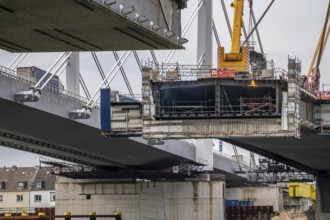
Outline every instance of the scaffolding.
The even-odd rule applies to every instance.
[[[311,182],[316,181],[316,177],[303,171],[289,166],[281,163],[275,160],[263,157],[259,158],[259,165],[250,168],[248,172],[248,181],[251,183],[269,183],[290,182]]]
[[[168,179],[179,180],[183,180],[186,178],[192,178],[196,177],[201,174],[204,170],[204,166],[208,165],[206,161],[201,161],[195,162],[187,160],[178,161],[178,165],[170,167],[161,169],[137,169],[137,167],[123,167],[105,166],[101,166],[91,165],[91,166],[73,163],[40,157],[39,161],[41,165],[45,166],[51,174],[74,179],[118,179],[116,178],[126,179],[129,181],[136,181],[140,179],[149,180],[163,180]]]
[[[211,76],[211,66],[209,65],[180,65],[177,63],[163,63],[160,65],[156,65],[152,62],[146,62],[143,68],[145,70],[150,70],[150,79],[154,81],[178,81],[189,80],[187,81],[203,78],[210,78]]]

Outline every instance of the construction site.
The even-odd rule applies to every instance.
[[[310,62],[302,61],[297,54],[285,54],[287,66],[277,67],[273,58],[264,51],[259,31],[264,18],[272,8],[275,0],[271,0],[257,20],[254,13],[254,5],[258,1],[248,0],[220,1],[230,38],[230,44],[221,43],[213,17],[214,1],[198,0],[186,24],[181,26],[181,12],[193,3],[183,0],[158,1],[90,0],[75,0],[55,2],[35,0],[28,3],[4,0],[0,4],[0,23],[4,28],[4,36],[0,38],[0,48],[12,52],[20,52],[8,67],[0,66],[0,145],[41,155],[38,166],[29,168],[5,167],[0,169],[0,219],[34,219],[77,218],[94,220],[104,218],[139,220],[152,219],[165,219],[277,220],[330,220],[330,169],[329,158],[330,116],[330,91],[325,83],[321,83],[321,77],[325,75],[320,68],[330,32],[330,0],[326,11],[314,53]],[[91,94],[81,73],[79,51],[89,51],[101,79],[98,85]],[[189,64],[179,58],[171,62],[174,52],[185,48],[189,40],[185,35],[197,16],[197,63],[189,55]],[[47,71],[33,65],[19,65],[29,52],[56,52],[63,51]],[[112,51],[114,65],[106,75],[96,52]],[[130,68],[139,87],[139,95],[133,91],[124,69],[124,63],[132,54],[129,64],[135,63],[136,69]],[[129,95],[113,89],[116,72],[120,72]],[[170,49],[162,62],[158,62],[155,50]],[[140,50],[149,50],[151,57],[139,57]],[[47,214],[37,214],[38,210],[45,207],[51,212]],[[48,177],[52,180],[52,187],[47,188],[45,184]],[[231,7],[232,21],[228,15],[226,5]],[[307,72],[302,69],[307,62],[309,67]],[[51,202],[40,203],[45,198]],[[42,172],[44,176],[37,176],[37,172]],[[21,38],[25,32],[29,37]],[[45,13],[47,7],[53,9]]]

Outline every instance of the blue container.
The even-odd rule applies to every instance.
[[[110,88],[105,88],[100,90],[101,95],[100,100],[101,101],[100,106],[101,128],[101,131],[104,132],[111,132],[111,93]]]
[[[239,204],[239,200],[226,200],[225,205],[227,207],[239,206],[240,202]]]
[[[253,206],[253,201],[247,200],[243,201],[241,201],[239,202],[240,206]]]

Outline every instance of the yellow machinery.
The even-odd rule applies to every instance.
[[[304,89],[308,90],[313,93],[318,95],[319,98],[324,99],[329,99],[329,93],[319,93],[320,73],[319,67],[326,46],[330,31],[330,23],[328,26],[328,23],[330,15],[330,1],[329,4],[324,25],[321,32],[320,37],[311,62],[309,69],[307,73],[307,77],[305,79],[304,86],[303,84]]]
[[[218,69],[233,69],[237,72],[249,72],[249,52],[247,47],[240,47],[240,41],[242,24],[244,0],[234,0],[231,6],[234,7],[234,18],[232,30],[232,36],[231,49],[230,53],[225,53],[224,48],[222,47],[218,48]]]
[[[315,186],[305,183],[291,182],[290,185],[289,192],[289,196],[292,197],[298,197],[311,199],[315,201],[316,199],[316,190]]]

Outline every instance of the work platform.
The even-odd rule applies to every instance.
[[[0,48],[13,52],[45,52],[68,51],[103,51],[126,50],[171,49],[180,49],[183,47],[179,44],[181,36],[181,12],[178,8],[185,7],[182,1],[173,1],[139,0],[135,1],[113,0],[49,0],[45,1],[39,0],[24,1],[16,0],[0,0],[0,23],[1,29],[0,44]]]
[[[142,88],[143,104],[143,134],[144,138],[170,139],[208,138],[247,137],[300,137],[298,116],[300,93],[298,82],[299,77],[295,69],[284,76],[251,78],[246,73],[232,77],[213,75],[209,67],[187,67],[173,65],[169,67],[145,67],[143,73],[143,84]],[[190,71],[190,76],[185,75]]]

